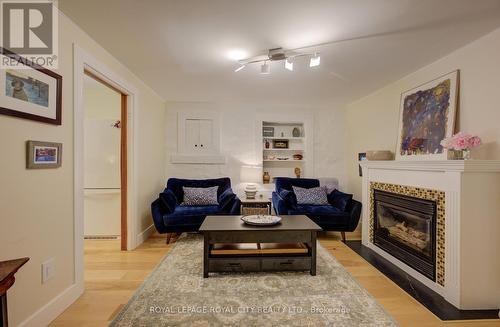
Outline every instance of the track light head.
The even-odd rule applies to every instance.
[[[315,67],[320,65],[320,57],[319,53],[315,53],[310,59],[310,65],[308,66],[312,67]]]
[[[261,74],[270,74],[270,66],[268,62],[266,61],[262,64],[261,69]]]

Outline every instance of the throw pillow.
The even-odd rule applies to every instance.
[[[329,205],[328,201],[326,189],[325,187],[321,187],[307,188],[309,189],[293,186],[293,190],[297,199],[297,204],[302,205],[302,204],[317,205]]]
[[[347,206],[352,199],[353,195],[351,194],[344,193],[340,191],[336,190],[335,190],[330,193],[328,197],[329,201],[332,205],[333,206],[344,212],[346,211]]]
[[[214,205],[218,205],[217,192],[219,186],[213,186],[215,187],[199,188],[183,187],[184,196],[183,203],[180,205],[187,206],[191,206]]]

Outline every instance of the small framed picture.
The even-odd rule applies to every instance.
[[[273,140],[273,148],[280,149],[288,149],[289,145],[289,141],[287,140]]]
[[[366,155],[366,153],[358,153],[358,161],[363,161],[367,160]],[[362,177],[362,169],[361,165],[358,164],[359,174],[360,177]]]
[[[37,141],[27,141],[27,163],[26,165],[27,169],[40,169],[57,168],[61,166],[62,152],[62,143],[45,142]]]
[[[274,137],[274,127],[267,126],[263,126],[263,137]]]

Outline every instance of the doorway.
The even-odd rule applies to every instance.
[[[121,250],[127,250],[127,183],[128,177],[127,151],[128,147],[127,140],[127,95],[89,71],[85,69],[83,80],[84,148],[84,236],[87,242],[98,240],[110,240],[110,244],[119,246]]]

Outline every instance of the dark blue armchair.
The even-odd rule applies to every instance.
[[[225,178],[197,180],[170,178],[165,189],[151,205],[152,215],[155,227],[159,233],[167,233],[167,242],[168,244],[172,233],[193,232],[198,231],[206,216],[211,215],[239,215],[241,202],[231,189],[231,182],[229,178]],[[218,205],[196,206],[181,206],[184,194],[183,187],[191,187],[204,188],[218,186],[217,193],[218,201]]]
[[[298,205],[292,186],[304,188],[311,188],[320,186],[319,179],[291,178],[279,177],[275,179],[276,189],[272,195],[272,200],[275,211],[279,215],[305,215],[315,222],[325,231],[340,231],[342,235],[342,239],[345,243],[345,232],[351,232],[355,230],[358,224],[361,213],[361,203],[352,199],[352,195],[335,190],[328,194],[328,199],[329,205]]]

